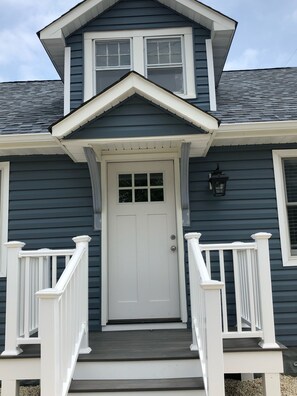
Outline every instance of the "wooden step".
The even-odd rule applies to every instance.
[[[92,396],[97,395],[103,396],[108,395],[112,396],[123,395],[129,395],[138,396],[142,395],[149,396],[156,396],[160,395],[164,396],[172,394],[177,396],[178,395],[205,395],[203,380],[200,378],[176,378],[174,379],[161,379],[122,380],[84,380],[72,381],[72,383],[69,391],[69,395],[85,395],[91,393]]]

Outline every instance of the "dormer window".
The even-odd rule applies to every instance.
[[[119,79],[131,70],[131,50],[130,39],[124,40],[113,40],[97,41],[95,42],[96,70],[96,93],[99,93]]]
[[[89,99],[117,81],[131,70],[135,71],[161,86],[184,98],[196,98],[195,85],[192,28],[177,28],[175,29],[145,30],[102,32],[91,32],[85,33],[85,100]]]
[[[148,79],[178,94],[184,94],[184,85],[183,67],[182,44],[182,37],[170,37],[166,38],[146,38],[146,74]]]

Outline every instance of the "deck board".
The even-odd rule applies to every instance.
[[[198,357],[197,353],[190,350],[192,337],[191,330],[187,329],[169,329],[165,330],[122,331],[118,332],[94,332],[89,334],[89,343],[92,350],[91,354],[79,355],[79,361],[113,361],[136,360],[173,359],[194,359]],[[259,340],[255,338],[248,338],[246,339],[226,339],[223,343],[225,352],[262,351],[267,351],[267,349],[263,350],[258,344]],[[40,345],[22,345],[23,353],[14,358],[35,358],[40,356]],[[0,359],[13,358],[11,357],[5,357],[0,355]]]
[[[203,380],[200,378],[180,378],[178,379],[156,379],[150,380],[146,379],[136,380],[89,380],[79,380],[73,381],[70,388],[70,392],[74,392],[109,391],[114,391],[118,390],[125,391],[144,391],[185,390],[193,390],[204,389]]]

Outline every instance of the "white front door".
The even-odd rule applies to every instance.
[[[146,162],[112,163],[108,164],[108,254],[109,320],[147,320],[180,318],[178,263],[176,232],[176,217],[174,175],[173,161],[154,161]]]

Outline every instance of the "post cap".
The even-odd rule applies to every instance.
[[[191,233],[189,233],[185,234],[184,238],[187,240],[193,239],[197,239],[199,241],[200,238],[202,234],[201,233],[193,232]]]

